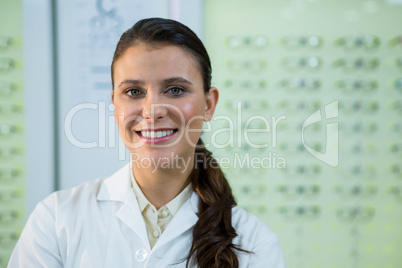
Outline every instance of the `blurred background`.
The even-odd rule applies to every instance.
[[[194,30],[205,43],[213,63],[213,85],[220,89],[220,103],[210,129],[206,128],[203,137],[221,163],[236,195],[239,206],[263,219],[280,236],[288,268],[401,268],[402,263],[402,0],[396,0],[250,0],[14,0],[0,0],[0,268],[5,266],[27,218],[37,203],[53,191],[73,187],[84,181],[110,175],[130,160],[115,129],[111,100],[110,62],[119,36],[139,19],[156,16],[179,20]],[[254,130],[245,136],[244,130]]]

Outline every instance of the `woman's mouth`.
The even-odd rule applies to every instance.
[[[146,130],[136,131],[136,133],[141,137],[139,138],[145,139],[146,144],[147,143],[157,143],[162,142],[168,140],[174,136],[174,134],[179,130],[177,129],[161,129],[159,130]]]

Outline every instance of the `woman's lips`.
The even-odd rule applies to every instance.
[[[136,131],[140,138],[146,142],[144,143],[158,143],[166,141],[172,138],[178,130],[179,129],[161,129],[149,130],[148,129],[144,130]]]

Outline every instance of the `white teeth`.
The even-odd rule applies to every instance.
[[[163,131],[141,131],[141,135],[146,138],[159,138],[164,137],[170,135],[175,131],[171,130],[165,130]]]

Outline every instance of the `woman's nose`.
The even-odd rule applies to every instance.
[[[164,118],[167,114],[167,109],[165,105],[161,100],[161,96],[156,95],[151,93],[148,93],[145,98],[144,105],[142,111],[142,116],[143,118],[152,122],[156,121],[159,119]]]

